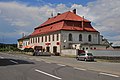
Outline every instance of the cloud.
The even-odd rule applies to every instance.
[[[15,2],[0,2],[0,19],[1,23],[0,24],[0,28],[2,29],[6,28],[6,29],[10,29],[10,31],[8,30],[8,33],[6,30],[6,34],[9,34],[11,31],[11,35],[12,37],[12,33],[15,34],[16,32],[16,35],[14,35],[16,38],[20,38],[22,34],[22,32],[25,32],[28,36],[28,34],[32,33],[33,29],[45,21],[50,17],[51,17],[51,13],[54,13],[55,16],[58,13],[56,12],[60,12],[62,13],[67,11],[72,10],[76,8],[77,10],[77,14],[81,16],[85,16],[85,18],[91,21],[92,21],[93,25],[94,28],[96,29],[110,41],[120,41],[120,36],[119,38],[120,33],[120,29],[119,25],[120,21],[120,8],[119,3],[120,5],[120,0],[101,0],[97,0],[93,2],[89,2],[87,6],[84,6],[80,4],[71,4],[71,6],[66,6],[66,4],[58,4],[56,5],[52,4],[48,4],[41,6],[29,6],[26,4],[20,3],[13,1]],[[13,29],[13,32],[12,31],[11,29]],[[1,32],[3,31],[1,30],[0,30]],[[112,34],[112,39],[111,37]],[[43,0],[39,0],[41,1]],[[1,26],[2,24],[2,28]],[[7,35],[6,36],[7,38]]]
[[[116,1],[110,0],[96,0],[98,1],[94,2],[88,4],[89,12],[88,10],[89,14],[89,15],[94,16],[94,19],[92,21],[97,24],[94,26],[107,38],[109,39],[107,40],[114,42],[118,41],[119,42],[120,40],[120,35],[119,37],[120,33],[120,30],[119,32],[120,28],[119,26],[120,22],[120,13],[119,15],[120,11],[120,8],[119,3],[120,5],[120,0],[114,0]],[[115,35],[113,36],[111,38],[111,35]]]

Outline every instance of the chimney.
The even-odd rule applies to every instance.
[[[74,8],[73,13],[76,14],[76,9],[75,10]]]
[[[57,15],[60,15],[60,13],[57,13]]]

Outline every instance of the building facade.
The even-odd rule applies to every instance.
[[[79,49],[83,50],[92,49],[108,49],[110,46],[108,41],[105,41],[98,31],[93,28],[90,21],[85,19],[83,18],[85,17],[81,17],[76,14],[76,9],[74,9],[73,12],[69,11],[61,14],[59,13],[58,15],[48,19],[48,20],[39,26],[35,28],[33,33],[32,33],[28,36],[18,39],[18,48],[24,50],[22,49],[29,48],[34,48],[35,46],[39,46],[41,47],[41,51],[51,52],[52,53],[57,53],[55,52],[61,53],[61,50],[66,49]]]

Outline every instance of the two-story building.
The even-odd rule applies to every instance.
[[[32,33],[28,36],[24,37],[20,39],[18,39],[18,48],[22,49],[32,47],[30,48],[34,48],[36,46],[41,46],[41,50],[53,53],[57,52],[61,53],[61,50],[66,49],[74,49],[72,48],[84,50],[91,49],[106,49],[110,47],[109,42],[103,43],[104,39],[103,38],[98,31],[93,28],[90,21],[86,19],[83,18],[85,17],[80,17],[80,16],[76,14],[76,9],[74,9],[73,12],[69,11],[61,14],[59,13],[55,16],[50,18],[38,27],[34,28],[34,32]]]

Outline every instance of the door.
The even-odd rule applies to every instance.
[[[46,48],[46,52],[50,52],[50,47],[48,45]]]
[[[53,49],[53,53],[57,53],[57,46],[54,46]]]

